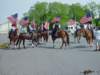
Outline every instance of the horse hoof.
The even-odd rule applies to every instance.
[[[32,44],[33,49],[34,48],[34,44]]]
[[[14,46],[14,48],[17,48],[17,46]]]
[[[21,47],[18,47],[18,49],[21,49]]]

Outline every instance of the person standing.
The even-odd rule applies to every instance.
[[[97,27],[96,32],[95,30],[95,35],[96,47],[96,51],[100,51],[100,27]]]

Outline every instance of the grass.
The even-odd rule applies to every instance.
[[[0,49],[9,48],[9,44],[7,43],[0,43]]]

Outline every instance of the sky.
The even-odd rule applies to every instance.
[[[38,2],[45,2],[43,1],[50,2],[54,2],[55,1],[69,4],[76,3],[86,4],[92,1],[93,1],[93,0],[0,0],[0,24],[5,23],[7,21],[7,17],[13,14],[18,13],[19,18],[23,17],[23,13],[27,12],[30,8],[31,6]],[[95,0],[94,1],[96,1],[96,3],[100,3],[100,0]]]

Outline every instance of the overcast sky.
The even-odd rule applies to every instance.
[[[69,4],[76,3],[86,4],[92,1],[93,1],[93,0],[0,0],[0,23],[3,23],[7,21],[7,16],[14,14],[14,13],[18,13],[18,16],[21,17],[22,17],[23,13],[28,11],[30,7],[36,3],[36,2],[40,2],[44,1],[49,2],[54,2],[55,1]],[[100,0],[95,0],[94,1],[96,1],[96,3],[100,3]]]

